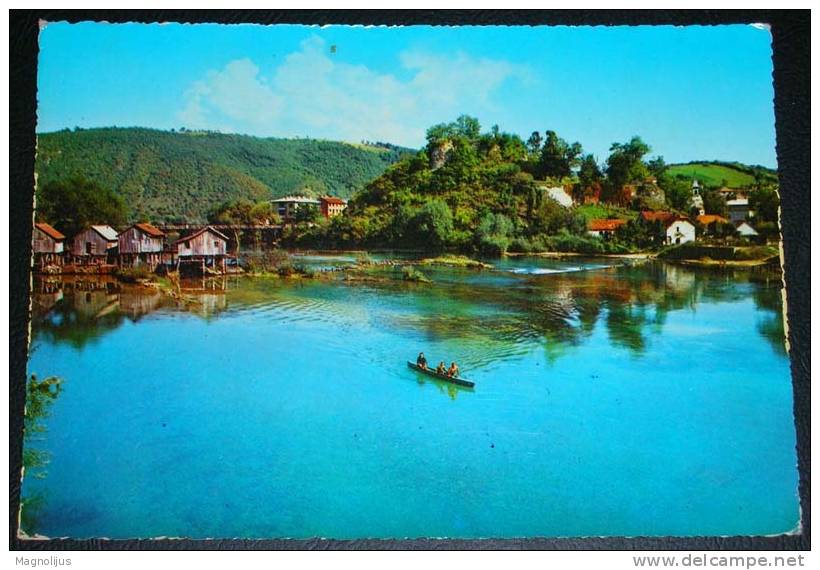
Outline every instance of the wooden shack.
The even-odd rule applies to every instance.
[[[118,235],[118,252],[119,264],[124,267],[133,267],[141,265],[146,265],[153,270],[162,262],[162,257],[165,235],[161,230],[148,223],[136,223]]]
[[[176,255],[178,269],[182,269],[183,264],[187,269],[203,273],[211,272],[216,273],[226,273],[228,237],[209,225],[195,232],[178,240],[174,247]]]
[[[110,226],[106,225],[91,225],[76,235],[73,240],[71,250],[72,261],[79,265],[100,265],[113,262],[112,250],[117,247],[117,231]]]
[[[51,265],[58,266],[62,265],[64,250],[65,236],[47,223],[35,223],[32,236],[32,249],[34,256],[35,266],[41,269]]]

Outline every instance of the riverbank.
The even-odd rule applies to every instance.
[[[722,267],[740,269],[748,269],[766,266],[780,267],[779,249],[769,245],[753,246],[734,246],[714,245],[695,243],[688,243],[682,245],[669,248],[659,252],[657,258],[667,262],[683,265],[703,267]]]
[[[636,260],[646,260],[655,258],[657,254],[652,252],[631,253],[623,254],[591,254],[572,252],[549,252],[527,253],[519,253],[507,252],[504,256],[513,258],[526,257],[538,257],[555,259],[570,258],[602,258],[613,259]]]
[[[764,259],[744,260],[716,260],[705,258],[690,260],[686,259],[676,260],[664,260],[664,261],[680,265],[699,267],[715,267],[736,268],[741,269],[745,268],[774,267],[780,268],[780,259],[778,255],[773,257]]]

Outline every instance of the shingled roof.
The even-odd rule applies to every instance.
[[[210,226],[206,226],[196,231],[191,234],[181,238],[174,243],[181,243],[189,241],[194,238],[208,231],[216,235],[226,241],[230,241],[228,237],[214,228]]]
[[[35,223],[35,227],[50,237],[56,240],[60,241],[65,239],[65,236],[57,230],[47,223],[42,222],[38,223]]]
[[[617,219],[594,219],[589,222],[589,231],[613,231],[627,223],[625,220]]]
[[[136,223],[132,226],[135,227],[141,231],[153,237],[163,237],[166,235],[162,231],[152,225],[148,223]]]

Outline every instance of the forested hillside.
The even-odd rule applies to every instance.
[[[691,174],[665,164],[639,136],[611,145],[609,154],[601,164],[578,143],[566,141],[553,131],[533,132],[527,141],[496,126],[482,133],[477,119],[462,115],[456,121],[432,126],[427,130],[427,145],[415,155],[404,158],[353,196],[343,216],[293,228],[285,237],[291,245],[313,247],[379,247],[471,251],[493,256],[508,251],[575,251],[587,253],[616,253],[660,247],[666,238],[660,222],[640,220],[638,213],[645,210],[660,210],[695,219],[700,211],[694,206]],[[777,177],[769,170],[732,163],[697,163],[697,174],[748,176],[748,180],[726,182],[746,189],[760,234],[776,233]],[[725,181],[702,178],[700,196],[705,213],[728,216],[726,198],[716,188]],[[588,228],[592,218],[621,219],[624,224],[608,239],[589,235]],[[550,192],[570,193],[576,206],[561,205]]]
[[[79,175],[113,191],[124,199],[130,219],[146,218],[157,222],[177,221],[204,222],[207,212],[220,203],[241,198],[254,201],[282,196],[307,189],[315,195],[326,193],[346,198],[382,173],[390,165],[397,162],[406,149],[385,144],[354,144],[306,139],[265,139],[247,136],[193,131],[168,132],[141,128],[68,129],[39,135],[37,157],[38,188],[50,182],[65,180]]]

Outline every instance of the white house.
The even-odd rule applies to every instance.
[[[293,218],[297,210],[305,206],[314,206],[318,208],[321,204],[319,200],[314,199],[302,196],[286,196],[278,199],[271,200],[272,205],[275,207],[278,214],[284,220]]]
[[[758,235],[758,233],[747,221],[743,221],[735,226],[735,228],[739,235],[743,237],[753,237]]]
[[[730,221],[735,224],[746,220],[747,217],[753,216],[753,212],[749,208],[749,202],[747,198],[738,198],[731,200],[726,201]]]
[[[695,227],[688,219],[682,218],[678,218],[671,221],[667,224],[665,229],[666,243],[671,244],[681,244],[695,241],[696,237],[695,231]]]

